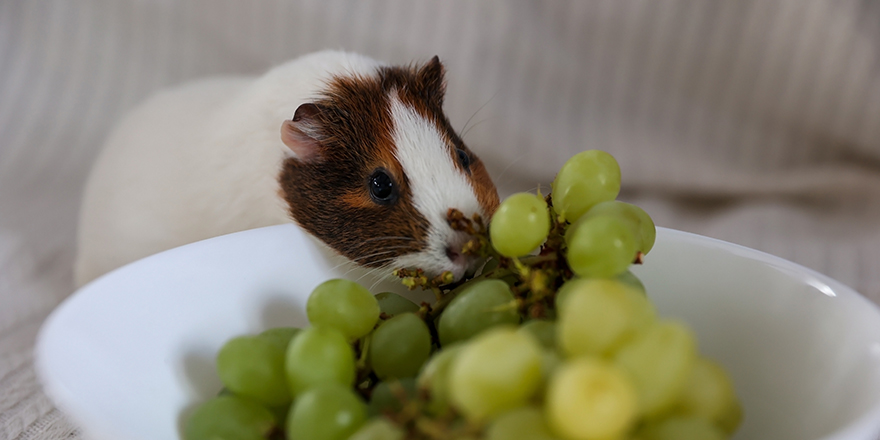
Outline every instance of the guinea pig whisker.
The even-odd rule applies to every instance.
[[[389,253],[394,253],[397,251],[392,249],[365,255],[352,259],[351,261],[359,262],[359,261],[382,255],[391,254]],[[408,246],[400,246],[400,248],[404,248]]]
[[[500,183],[502,178],[508,170],[515,164],[526,157],[525,153],[509,163],[499,175],[496,179]]]
[[[469,129],[468,125],[479,112],[483,110],[488,104],[494,100],[498,93],[497,89],[490,98],[478,108],[466,122],[460,136],[463,139],[467,133],[472,127]],[[486,120],[484,118],[480,123]],[[480,125],[478,123],[473,126]]]
[[[359,282],[364,278],[369,275],[371,275],[375,276],[378,271],[383,269],[381,268],[370,268],[363,274],[354,281]],[[392,259],[394,258],[389,258],[384,260],[380,260],[381,262],[394,260]]]

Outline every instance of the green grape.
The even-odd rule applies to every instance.
[[[276,406],[283,405],[292,401],[284,370],[285,350],[269,340],[258,336],[240,336],[230,340],[219,350],[216,360],[216,367],[218,375],[226,388],[238,395],[250,398],[269,406]]]
[[[649,418],[658,416],[671,409],[681,395],[696,359],[696,340],[690,329],[684,324],[674,321],[665,320],[656,322],[636,335],[615,354],[614,362],[630,375],[638,393],[641,414]]]
[[[465,346],[452,363],[449,380],[451,402],[470,420],[480,421],[523,405],[537,390],[541,382],[541,350],[539,344],[529,334],[517,332],[514,328],[505,326],[493,329],[479,336]]]
[[[544,348],[553,349],[556,345],[556,322],[544,320],[536,319],[534,320],[530,320],[519,327],[518,331],[527,332],[533,336]]]
[[[516,302],[507,284],[499,280],[483,280],[470,283],[449,304],[442,314],[438,323],[438,335],[442,346],[465,340],[491,327],[502,324],[519,324],[519,314],[515,306]]]
[[[555,297],[555,307],[559,315],[564,308],[568,298],[572,292],[578,290],[581,284],[588,280],[581,279],[581,278],[574,277],[564,282],[557,290]]]
[[[596,216],[583,218],[569,228],[565,235],[565,240],[568,247],[566,258],[569,265],[573,272],[580,277],[603,278],[612,278],[626,271],[633,262],[636,255],[636,244],[634,235],[631,228],[627,226],[626,222],[612,217],[604,216]]]
[[[553,440],[555,439],[548,426],[540,409],[530,406],[518,408],[500,415],[491,422],[486,431],[485,440]]]
[[[720,428],[724,432],[731,435],[738,429],[742,422],[743,418],[743,409],[741,404],[737,398],[734,404],[728,407],[727,409],[716,422],[716,426]]]
[[[384,292],[376,295],[375,297],[381,311],[390,317],[403,313],[414,313],[419,310],[419,306],[398,294],[391,292]]]
[[[498,268],[500,261],[496,258],[491,258],[486,261],[484,265],[481,269],[480,274],[485,274]]]
[[[207,401],[198,406],[193,413],[187,420],[184,429],[184,440],[265,440],[271,432],[276,429],[275,418],[271,412],[255,402],[233,396],[220,396]]]
[[[728,433],[733,433],[739,425],[742,416],[741,407],[736,395],[732,382],[723,368],[716,363],[700,356],[696,361],[684,387],[676,412],[686,416],[697,416],[711,421]]]
[[[590,208],[585,215],[586,217],[599,216],[607,216],[614,217],[628,221],[632,228],[636,239],[636,245],[637,251],[647,254],[653,247],[656,237],[656,228],[654,223],[650,216],[641,208],[632,204],[620,201],[613,200],[600,203]]]
[[[300,330],[299,328],[287,327],[278,327],[274,328],[269,328],[257,336],[274,344],[286,352],[288,346],[293,338]]]
[[[670,418],[659,422],[655,424],[649,424],[639,432],[639,440],[726,440],[726,436],[715,426],[705,419],[695,417],[687,418]]]
[[[556,373],[557,369],[563,364],[563,361],[559,354],[554,349],[543,349],[541,353],[542,373],[541,388],[545,390],[551,379]]]
[[[501,203],[491,219],[489,228],[491,244],[500,254],[509,257],[520,257],[528,254],[542,244],[548,236],[550,229],[550,220],[548,207],[543,198],[529,193],[517,193],[507,198]]]
[[[634,288],[643,295],[646,295],[646,289],[644,285],[639,278],[634,275],[631,271],[627,270],[621,274],[616,277],[617,280],[629,286]]]
[[[429,359],[420,372],[417,381],[419,389],[427,390],[430,394],[429,410],[435,414],[440,414],[448,411],[449,401],[449,379],[451,367],[454,360],[464,346],[464,344],[458,344],[450,346],[446,346]]]
[[[595,204],[605,201],[614,200],[620,191],[621,175],[619,166],[614,157],[605,152],[597,150],[589,150],[574,155],[561,167],[552,184],[552,193],[553,207],[557,214],[562,215],[568,221],[574,223]]]
[[[307,300],[306,311],[310,323],[314,326],[327,326],[336,328],[351,342],[367,334],[373,329],[379,318],[380,310],[377,300],[367,289],[355,282],[342,279],[333,279],[325,282],[316,287]]]
[[[405,313],[396,316],[386,321],[376,329],[372,335],[369,347],[369,362],[376,375],[381,379],[414,377],[431,354],[431,337],[429,329],[423,320],[413,313]]]
[[[604,355],[609,353],[646,324],[654,320],[654,310],[646,297],[624,283],[609,279],[580,279],[574,282],[570,281],[564,300],[564,307],[560,309],[557,338],[561,352],[570,357],[588,355]]]
[[[313,388],[298,396],[294,403],[286,424],[287,438],[291,440],[307,439],[312,440],[346,440],[366,422],[366,409],[364,404],[351,388],[337,384],[327,384]]]
[[[548,422],[554,433],[566,439],[611,439],[620,437],[632,427],[636,419],[638,409],[637,394],[632,384],[624,373],[609,363],[592,358],[584,357],[563,364],[551,379],[546,396],[545,409]]]
[[[288,383],[294,395],[297,396],[311,387],[331,383],[336,383],[351,387],[355,379],[355,365],[354,352],[342,333],[332,327],[311,327],[300,332],[291,342],[286,354],[286,370]]]
[[[399,412],[403,407],[404,401],[414,399],[417,394],[417,388],[415,379],[411,378],[379,382],[373,389],[368,406],[370,414],[376,415],[380,415],[387,411],[395,413]]]
[[[369,421],[365,424],[347,440],[404,440],[406,434],[402,429],[391,422],[383,418],[378,418]]]

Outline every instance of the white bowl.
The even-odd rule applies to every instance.
[[[48,396],[93,440],[170,440],[179,438],[182,416],[197,403],[216,394],[221,386],[213,371],[214,354],[232,336],[282,325],[306,326],[304,304],[312,288],[325,279],[343,275],[343,271],[293,224],[236,233],[171,250],[128,265],[87,285],[64,302],[46,321],[36,347],[36,366]],[[703,353],[721,362],[729,370],[745,408],[745,420],[735,439],[810,440],[876,440],[880,429],[880,314],[877,307],[846,286],[803,267],[760,252],[705,237],[659,228],[656,245],[643,266],[634,268],[662,315],[683,319],[695,329]]]

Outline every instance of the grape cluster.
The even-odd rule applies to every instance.
[[[241,336],[228,341],[217,355],[217,371],[225,387],[219,396],[201,405],[186,419],[185,440],[420,440],[711,440],[728,438],[738,427],[743,415],[731,381],[721,366],[699,354],[695,337],[684,323],[658,317],[641,282],[627,269],[650,252],[655,240],[655,224],[641,208],[616,200],[620,187],[620,168],[612,156],[600,151],[585,151],[571,158],[560,170],[547,197],[521,192],[504,200],[487,227],[477,215],[470,220],[455,210],[447,215],[451,227],[473,235],[462,251],[488,258],[478,276],[454,283],[448,273],[430,279],[421,270],[401,269],[394,272],[408,287],[434,290],[436,303],[418,305],[390,291],[374,295],[356,283],[335,278],[316,287],[305,306],[311,328],[274,328],[255,336]]]

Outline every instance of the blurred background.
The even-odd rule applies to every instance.
[[[447,113],[470,147],[483,158],[503,195],[540,186],[547,188],[564,159],[584,149],[603,149],[618,157],[623,173],[622,199],[639,203],[663,226],[707,235],[758,249],[800,263],[848,284],[876,302],[880,300],[880,111],[880,2],[867,0],[621,1],[412,1],[408,0],[214,1],[127,0],[35,1],[0,1],[0,439],[78,439],[80,434],[42,396],[31,366],[33,340],[44,317],[73,290],[71,270],[79,199],[90,167],[107,133],[125,112],[159,89],[208,75],[259,74],[274,65],[314,50],[333,48],[360,52],[391,63],[423,62],[438,54],[448,69]]]

